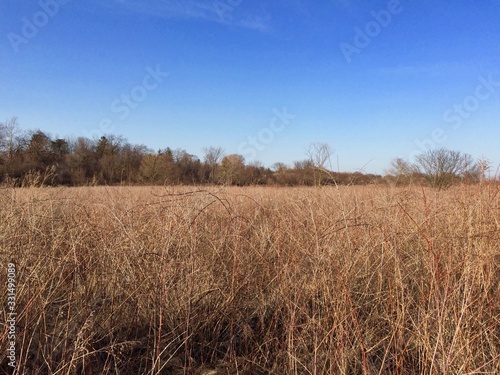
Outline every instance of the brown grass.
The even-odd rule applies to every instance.
[[[18,189],[0,189],[0,233],[2,286],[5,280],[9,260],[17,265],[17,374],[435,374],[500,374],[500,248],[500,188],[496,185],[454,187],[444,192],[416,187],[234,188],[173,188],[121,187]],[[1,373],[13,373],[6,360],[7,329],[1,329]],[[1,325],[6,327],[4,310]],[[2,288],[4,302],[8,293]]]

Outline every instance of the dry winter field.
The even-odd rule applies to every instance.
[[[484,184],[439,190],[430,188],[377,186],[304,188],[138,187],[36,188],[0,190],[1,285],[7,285],[8,263],[15,264],[15,364],[19,374],[427,374],[500,374],[500,186]],[[2,287],[1,373],[14,373],[9,361],[8,290]]]

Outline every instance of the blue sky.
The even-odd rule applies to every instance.
[[[328,143],[335,150],[334,169],[382,173],[394,157],[410,158],[428,147],[445,147],[489,158],[496,168],[500,163],[500,11],[500,0],[417,1],[413,0],[370,1],[336,0],[322,1],[176,0],[47,0],[37,1],[1,0],[0,9],[0,120],[17,116],[23,129],[41,129],[55,136],[100,136],[107,133],[122,135],[132,143],[144,144],[152,148],[182,148],[201,157],[205,146],[221,146],[229,153],[242,153],[247,161],[260,160],[267,166],[279,161],[287,163],[305,158],[308,145],[314,142]]]

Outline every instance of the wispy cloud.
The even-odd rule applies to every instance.
[[[107,4],[121,8],[131,12],[152,17],[186,19],[196,19],[223,24],[230,26],[256,30],[263,32],[269,31],[268,18],[262,15],[256,15],[248,14],[248,9],[240,9],[240,6],[232,7],[228,4],[229,10],[224,10],[224,15],[222,18],[216,1],[186,0],[151,0],[147,1],[133,0],[113,0]]]
[[[263,32],[265,32],[269,31],[269,27],[267,22],[261,17],[247,17],[249,18],[245,18],[238,21],[230,21],[228,22],[233,23],[237,26],[256,30]]]

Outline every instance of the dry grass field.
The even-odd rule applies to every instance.
[[[109,187],[0,189],[1,285],[6,285],[8,262],[16,264],[16,346],[17,374],[367,374],[500,374],[500,185],[458,186],[445,190],[415,187],[364,186],[360,187],[284,188]],[[1,373],[13,373],[7,359],[6,302],[2,302]],[[2,287],[2,301],[7,301],[7,289]]]

